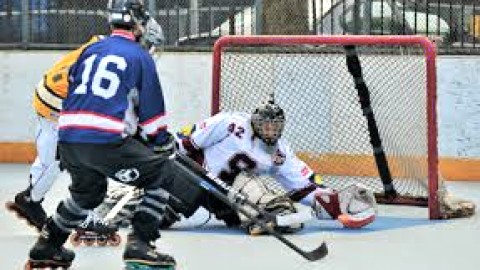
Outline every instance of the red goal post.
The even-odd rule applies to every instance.
[[[428,201],[429,217],[435,219],[441,218],[438,190],[439,183],[437,137],[436,50],[435,45],[425,37],[417,36],[224,36],[214,44],[212,82],[212,115],[222,111],[250,111],[272,90],[286,111],[287,119],[286,136],[298,140],[303,136],[289,135],[298,131],[310,138],[291,147],[315,169],[319,168],[321,174],[328,174],[335,186],[342,173],[333,167],[351,167],[357,164],[368,164],[358,166],[359,175],[342,177],[358,181],[366,181],[375,178],[378,183],[388,181],[379,176],[380,172],[362,172],[371,166],[380,171],[377,156],[369,158],[363,124],[368,125],[359,116],[366,113],[358,103],[354,105],[352,100],[358,100],[355,89],[359,80],[347,78],[346,66],[343,71],[339,62],[346,57],[341,48],[354,48],[359,51],[360,69],[364,71],[365,85],[372,91],[372,109],[378,121],[380,138],[386,147],[387,174],[391,174],[396,187],[406,181],[427,183],[426,195],[413,196],[414,191],[422,186],[412,188],[410,183],[391,203],[416,204],[422,196]],[[309,116],[310,126],[317,125],[316,119],[320,119],[321,130],[329,130],[317,136],[318,130],[310,132],[308,123],[304,125],[297,124]],[[309,144],[313,141],[327,141],[315,149]],[[370,146],[371,154],[378,152],[378,148]],[[396,109],[401,110],[389,119],[390,113]],[[327,163],[329,167],[322,172],[322,163]],[[345,142],[352,143],[351,154]],[[402,84],[403,88],[395,90],[395,84]],[[325,111],[333,120],[325,120]],[[334,103],[341,103],[351,107],[347,110],[343,106]],[[296,107],[290,111],[298,114],[288,114],[291,106]],[[311,111],[317,107],[323,107],[317,112]],[[409,145],[409,140],[421,145]],[[414,110],[415,119],[408,114]],[[420,156],[417,151],[425,149]],[[410,61],[415,62],[415,66],[410,66]],[[285,86],[291,81],[295,81],[291,85]],[[407,136],[397,137],[399,133]],[[314,114],[318,118],[310,118]]]

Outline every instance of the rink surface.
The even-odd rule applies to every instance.
[[[330,254],[324,259],[318,262],[308,262],[273,237],[268,236],[256,237],[249,237],[238,231],[226,228],[218,221],[210,220],[204,227],[199,227],[209,217],[206,212],[200,211],[188,220],[184,220],[169,231],[162,232],[162,237],[156,244],[162,251],[173,254],[179,265],[176,269],[187,270],[250,270],[265,269],[286,270],[303,269],[348,270],[352,269],[379,270],[444,270],[480,270],[480,223],[478,215],[468,219],[441,221],[431,221],[427,219],[427,210],[423,208],[388,206],[380,206],[377,220],[364,229],[358,230],[343,229],[333,221],[316,221],[308,224],[301,233],[287,237],[294,243],[305,249],[313,249],[324,240],[328,243]],[[30,248],[36,240],[37,233],[4,208],[5,201],[12,199],[15,193],[26,187],[29,166],[22,164],[0,164],[0,200],[2,207],[0,214],[0,270],[23,269]],[[77,256],[71,269],[121,270],[123,266],[121,259],[124,246],[123,240],[119,247],[78,247],[74,249]],[[67,195],[67,187],[70,181],[67,174],[62,174],[44,202],[45,207],[51,214],[60,199]],[[449,190],[462,197],[474,200],[478,205],[480,201],[480,182],[457,182],[448,184]],[[125,237],[127,230],[121,230],[121,236]]]

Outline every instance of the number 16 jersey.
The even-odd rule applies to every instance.
[[[162,144],[167,138],[164,99],[155,64],[151,56],[135,41],[132,33],[124,30],[114,30],[111,36],[89,46],[85,49],[76,62],[70,69],[69,76],[69,89],[67,98],[63,102],[63,108],[59,120],[59,140],[63,142],[84,143],[109,143],[118,141],[127,136],[134,134],[139,126],[143,135],[149,138],[152,143]]]

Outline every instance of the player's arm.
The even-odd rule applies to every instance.
[[[156,67],[154,62],[150,55],[145,52],[141,58],[140,67],[134,67],[140,69],[140,81],[138,89],[138,104],[137,108],[138,112],[138,124],[141,137],[147,140],[147,144],[149,144],[155,148],[169,148],[173,147],[174,142],[173,138],[167,129],[167,116],[165,108],[164,97]]]
[[[313,172],[309,166],[295,156],[295,154],[285,145],[285,162],[279,166],[276,176],[277,180],[289,191],[288,195],[292,200],[300,202],[305,205],[313,207],[320,216],[335,219],[342,223],[345,227],[354,228],[359,228],[367,225],[375,220],[376,212],[376,205],[374,196],[372,191],[360,185],[351,185],[339,191],[329,188],[324,184],[320,175]]]
[[[227,137],[232,133],[232,126],[234,122],[227,113],[220,113],[193,125],[184,127],[179,134],[179,139],[178,144],[180,152],[193,156],[195,156],[201,151],[221,141]]]

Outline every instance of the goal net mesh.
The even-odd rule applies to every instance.
[[[298,42],[267,44],[253,42],[236,44],[234,40],[226,46],[216,46],[215,64],[219,74],[214,80],[213,111],[242,111],[251,112],[274,92],[275,100],[285,111],[287,120],[283,135],[297,155],[322,176],[325,184],[340,189],[352,183],[362,183],[381,195],[384,191],[374,153],[381,150],[372,146],[369,125],[360,104],[355,82],[347,67],[345,44],[305,44]],[[364,79],[369,91],[371,106],[395,190],[400,196],[417,200],[426,204],[429,194],[429,153],[429,139],[427,75],[425,48],[420,44],[393,44],[383,45],[380,40],[377,44],[353,44],[357,53]],[[282,188],[274,181],[266,179],[267,185],[281,193]]]

